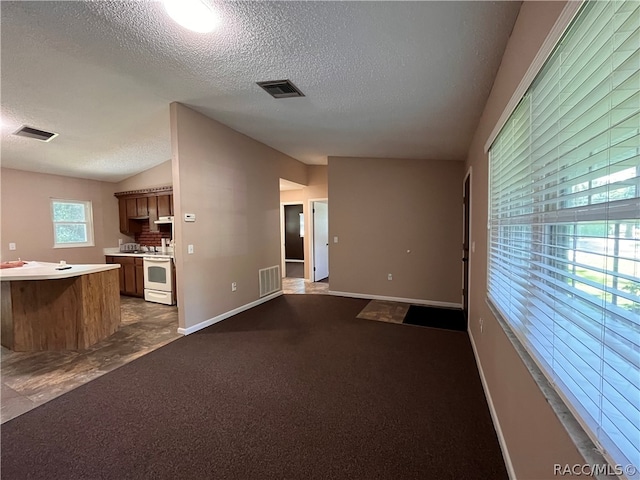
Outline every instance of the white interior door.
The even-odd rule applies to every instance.
[[[329,276],[328,254],[329,240],[328,217],[328,204],[325,200],[321,202],[317,201],[313,203],[313,228],[314,233],[313,237],[314,264],[313,281],[321,281]]]

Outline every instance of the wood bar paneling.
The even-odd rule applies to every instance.
[[[103,272],[80,276],[82,296],[82,314],[79,319],[77,334],[79,349],[85,349],[116,332],[121,320],[119,293],[119,281],[116,269]]]
[[[13,324],[12,309],[11,286],[10,282],[0,282],[1,286],[0,297],[0,325],[1,323],[0,337],[3,345],[7,344],[12,345],[14,341],[13,336],[13,330],[12,326]]]
[[[15,351],[70,350],[84,349],[115,332],[120,322],[120,305],[118,273],[115,269],[107,271],[54,280],[2,281],[2,345]]]
[[[13,350],[22,351],[56,350],[65,349],[77,349],[77,329],[78,317],[82,311],[77,308],[81,303],[81,290],[77,277],[55,280],[45,280],[11,281],[12,310],[14,343]]]

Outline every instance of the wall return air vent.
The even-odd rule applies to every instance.
[[[289,80],[278,80],[274,81],[257,82],[258,85],[275,98],[305,97],[305,95]]]
[[[23,125],[13,134],[15,135],[30,138],[36,139],[41,141],[48,142],[59,135],[56,133],[49,132]]]

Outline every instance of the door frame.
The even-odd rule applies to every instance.
[[[304,201],[294,201],[292,202],[280,202],[280,215],[281,253],[281,277],[284,278],[286,277],[285,238],[285,206],[290,205],[301,205],[303,209],[303,213],[305,216],[305,225],[307,222],[307,213],[305,209]],[[303,261],[306,266],[307,263],[307,256],[305,253],[304,244],[303,247],[303,255],[304,259]],[[306,230],[306,224],[305,227]]]
[[[469,332],[471,321],[470,309],[471,275],[471,256],[475,253],[474,242],[472,239],[472,213],[473,209],[472,204],[472,167],[470,166],[463,179],[462,186],[463,199],[462,232],[462,245],[464,245],[465,228],[467,231],[469,244],[468,245],[469,250],[467,262],[462,261],[462,306],[467,316],[467,329]],[[465,216],[464,203],[465,185],[468,179],[469,183],[469,195],[468,202],[469,208]],[[466,270],[467,278],[466,301],[465,306],[465,295],[464,288],[465,268]],[[465,225],[465,217],[468,225]],[[461,252],[464,256],[464,251]]]
[[[313,202],[327,202],[327,206],[330,199],[326,198],[313,198],[308,200],[309,212],[311,212],[310,218],[308,223],[309,227],[309,243],[308,241],[309,249],[309,276],[308,280],[313,281],[314,279],[314,273],[315,263],[314,258],[315,228],[314,224],[315,220],[313,213]]]

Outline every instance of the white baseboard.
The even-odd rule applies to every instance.
[[[492,398],[486,381],[476,347],[475,342],[470,330],[468,332],[471,343],[478,370],[480,375],[481,381],[492,419],[507,470],[510,480],[516,480],[516,475],[510,457],[504,436],[503,435],[499,420],[493,404]]]
[[[409,298],[385,296],[366,294],[335,291],[330,290],[327,292],[331,295],[365,299],[391,301],[433,306],[462,309],[462,303],[454,303],[437,301],[420,299],[413,299]]]
[[[227,312],[194,325],[187,328],[178,328],[177,332],[180,334],[186,335],[190,334],[214,324],[261,304],[283,295],[282,290],[261,298],[253,302],[244,305]]]

